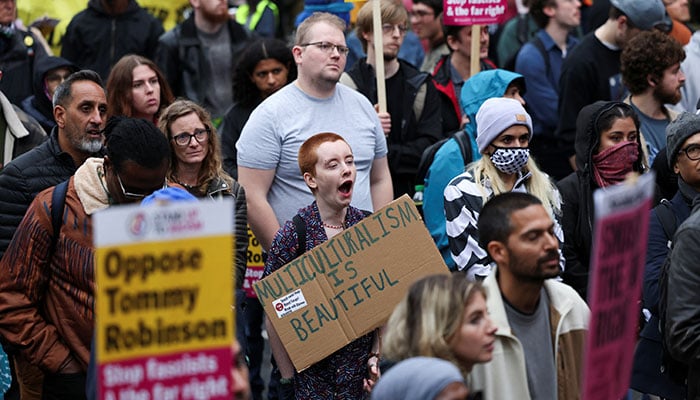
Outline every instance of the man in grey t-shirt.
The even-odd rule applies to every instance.
[[[285,221],[291,220],[298,210],[312,202],[313,198],[302,178],[297,162],[297,153],[300,146],[308,137],[321,132],[332,132],[342,135],[352,148],[357,166],[357,175],[352,204],[360,209],[372,210],[380,208],[392,200],[393,192],[387,159],[387,143],[377,115],[368,99],[351,89],[337,83],[344,68],[348,51],[344,35],[345,23],[333,14],[315,13],[298,27],[293,52],[298,69],[298,79],[269,97],[253,111],[237,143],[239,182],[245,187],[248,207],[249,224],[264,249],[268,249],[276,232]]]
[[[585,336],[588,329],[590,310],[574,289],[553,279],[560,274],[558,240],[554,232],[554,223],[539,199],[528,193],[508,192],[490,199],[482,209],[478,222],[480,246],[486,250],[498,267],[483,282],[489,294],[487,305],[491,318],[498,328],[492,362],[476,365],[472,371],[472,390],[483,390],[486,399],[571,399],[579,397],[582,389],[581,377]]]

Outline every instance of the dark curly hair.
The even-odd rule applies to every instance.
[[[647,79],[650,74],[652,79],[661,80],[666,69],[685,60],[685,53],[681,44],[671,37],[656,30],[642,32],[628,41],[621,55],[621,70],[623,82],[633,96],[645,91],[649,86]]]
[[[268,38],[264,38],[252,42],[242,50],[238,57],[238,62],[233,72],[233,85],[234,101],[246,107],[253,107],[261,100],[260,91],[252,81],[251,77],[255,68],[260,61],[267,59],[275,59],[288,68],[288,75],[287,82],[291,82],[295,80],[297,76],[297,67],[291,51],[282,40]]]

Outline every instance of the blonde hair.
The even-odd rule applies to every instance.
[[[526,165],[523,171],[525,173],[530,172],[530,177],[525,183],[527,192],[539,198],[545,208],[552,217],[561,215],[561,200],[556,187],[545,173],[541,171],[532,157],[529,157]],[[494,196],[503,193],[509,192],[512,190],[506,187],[505,183],[500,177],[499,172],[486,154],[482,158],[468,165],[467,170],[471,171],[476,185],[482,194],[482,198],[484,205],[489,199],[488,191],[483,183],[487,179],[490,183]]]
[[[441,358],[457,365],[465,376],[469,373],[457,359],[450,344],[463,322],[464,311],[471,302],[475,294],[479,293],[486,297],[486,291],[481,284],[468,281],[463,273],[456,272],[450,275],[431,275],[413,283],[408,292],[394,310],[387,323],[382,345],[382,352],[389,359],[396,362],[412,357],[421,356]]]

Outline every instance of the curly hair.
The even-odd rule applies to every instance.
[[[658,81],[662,81],[665,69],[685,60],[685,52],[681,44],[671,37],[656,30],[641,32],[628,41],[621,55],[621,70],[623,81],[632,95],[637,95],[642,93],[649,87],[648,78]]]
[[[168,179],[174,182],[178,182],[177,175],[177,169],[179,161],[176,156],[174,148],[175,144],[170,141],[172,137],[171,127],[175,120],[190,114],[194,113],[208,130],[208,152],[202,163],[199,173],[198,180],[198,185],[194,194],[201,197],[205,195],[208,187],[212,180],[218,177],[222,179],[227,183],[229,187],[233,187],[233,179],[223,170],[222,163],[219,140],[216,130],[212,123],[210,114],[202,107],[196,103],[189,100],[178,99],[162,111],[158,125],[159,129],[164,133],[166,137],[171,143],[171,153],[170,166],[168,174]]]
[[[144,65],[154,71],[157,77],[160,88],[160,103],[159,112],[169,105],[174,99],[173,93],[165,77],[156,64],[147,58],[138,55],[130,54],[122,57],[113,67],[109,75],[106,88],[107,92],[108,112],[108,117],[115,116],[122,116],[131,117],[134,115],[133,106],[132,89],[133,83],[133,70],[140,65]]]
[[[120,173],[125,162],[132,161],[145,168],[152,169],[162,166],[165,161],[171,158],[168,142],[159,131],[151,122],[142,119],[117,116],[109,119],[105,127],[105,150],[106,154],[112,162],[116,171]]]
[[[480,283],[469,282],[462,273],[457,272],[450,275],[432,275],[421,279],[412,284],[405,296],[393,311],[387,323],[382,345],[383,354],[391,360],[397,362],[407,358],[419,356],[435,357],[450,361],[459,366],[465,376],[470,372],[457,359],[450,344],[460,328],[466,307],[470,304],[475,294],[479,293],[486,297],[486,291]]]
[[[238,57],[238,62],[233,72],[232,82],[233,86],[234,100],[242,105],[246,107],[253,107],[262,100],[260,91],[251,79],[253,73],[259,62],[268,59],[273,59],[284,65],[288,69],[287,83],[295,80],[297,75],[297,67],[293,55],[291,51],[282,40],[267,38],[263,38],[252,42],[244,48]]]

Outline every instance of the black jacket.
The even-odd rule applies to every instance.
[[[562,199],[562,226],[564,233],[564,255],[566,259],[566,266],[562,274],[563,281],[571,286],[586,300],[587,294],[591,247],[593,239],[593,224],[594,216],[593,191],[599,188],[592,175],[592,157],[599,147],[600,139],[600,134],[594,126],[594,122],[601,113],[608,110],[614,105],[618,105],[623,103],[599,101],[583,108],[579,114],[576,123],[576,133],[575,146],[577,170],[557,183]],[[643,155],[639,144],[639,157],[634,169],[641,172],[641,159]]]
[[[19,105],[23,99],[32,94],[32,88],[34,64],[47,56],[46,50],[37,40],[32,33],[24,31],[16,28],[10,37],[0,36],[0,69],[3,73],[3,77],[0,81],[0,89],[13,104]]]
[[[6,165],[0,176],[0,257],[4,254],[16,229],[33,199],[38,193],[67,179],[75,173],[77,167],[69,154],[61,150],[58,143],[57,130],[53,129],[48,140]]]
[[[136,54],[153,59],[157,45],[158,39],[164,32],[161,22],[139,6],[135,0],[130,0],[127,10],[122,14],[115,16],[106,13],[101,4],[100,0],[90,0],[86,9],[75,15],[68,26],[62,40],[62,57],[74,63],[80,68],[94,70],[106,81],[113,65],[123,56],[129,54]]]
[[[166,77],[175,97],[185,97],[200,104],[204,101],[206,93],[215,83],[207,72],[211,69],[206,65],[207,61],[202,45],[197,35],[197,29],[194,22],[194,15],[160,37],[154,60]],[[248,35],[244,28],[233,20],[228,20],[228,26],[231,42],[231,53],[234,57],[242,48],[248,39]]]
[[[243,128],[253,110],[257,107],[258,103],[251,106],[247,106],[240,103],[235,103],[225,114],[219,131],[222,145],[221,147],[223,162],[223,167],[225,171],[235,179],[238,179],[237,170],[237,151],[235,146],[241,134]]]
[[[402,109],[400,134],[396,136],[391,133],[387,139],[388,152],[388,161],[393,183],[395,198],[407,192],[412,195],[414,191],[415,178],[420,160],[425,148],[443,138],[442,124],[438,94],[433,84],[429,74],[419,71],[409,63],[399,59],[400,69],[404,78],[403,97],[399,99],[393,99],[388,95],[387,101],[401,101]],[[366,58],[362,58],[347,72],[360,93],[369,99],[372,104],[377,104],[376,76],[373,67],[366,63]],[[420,116],[416,116],[414,102],[422,85],[426,85],[424,102]]]

